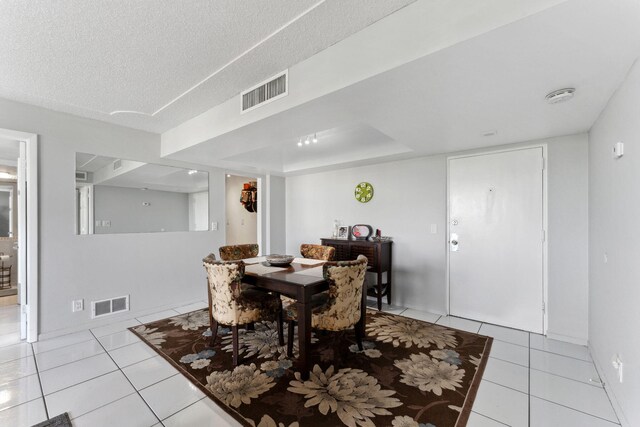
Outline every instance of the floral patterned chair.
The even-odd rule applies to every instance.
[[[235,245],[223,246],[219,248],[220,256],[222,260],[227,261],[238,260],[250,258],[257,257],[259,252],[259,244],[242,244],[240,245]]]
[[[244,275],[245,264],[241,261],[215,261],[215,255],[211,254],[203,259],[204,266],[207,272],[208,279],[209,314],[212,334],[210,346],[215,344],[218,324],[230,326],[232,330],[233,350],[233,365],[238,366],[239,348],[238,329],[239,325],[246,325],[265,320],[275,320],[279,317],[281,306],[279,297],[242,284],[241,282]],[[280,332],[279,341],[284,342]]]
[[[334,260],[335,254],[335,248],[330,246],[326,246],[313,244],[301,244],[300,249],[301,255],[305,258],[321,260],[330,261]]]
[[[364,322],[362,306],[365,274],[367,266],[367,258],[360,254],[355,261],[328,262],[323,267],[323,276],[329,283],[328,297],[323,304],[316,306],[312,309],[312,328],[329,331],[340,331],[354,327],[358,348],[362,351],[362,339],[364,335]],[[285,305],[283,315],[289,323],[287,346],[287,354],[291,358],[293,346],[293,331],[297,317],[297,309],[295,304]]]

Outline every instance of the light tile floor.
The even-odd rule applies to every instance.
[[[206,307],[207,303],[203,301],[141,317],[32,344],[19,342],[17,335],[18,320],[17,307],[0,307],[0,426],[29,426],[64,412],[69,412],[75,426],[221,426],[238,424],[168,363],[127,331],[127,327]],[[613,427],[619,424],[605,391],[598,383],[598,375],[586,347],[551,340],[539,335],[469,320],[385,305],[382,310],[471,332],[494,336],[494,343],[468,425],[472,427],[494,427],[513,426]]]

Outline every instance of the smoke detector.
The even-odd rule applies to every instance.
[[[567,101],[574,97],[575,92],[575,88],[566,88],[562,89],[556,90],[546,95],[545,100],[550,104],[554,104]]]

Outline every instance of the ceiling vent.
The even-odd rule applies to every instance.
[[[87,172],[83,171],[76,171],[75,174],[76,181],[87,181],[88,178],[86,177],[88,176]]]
[[[247,112],[287,95],[288,93],[288,70],[287,70],[241,93],[241,113]]]
[[[118,159],[113,162],[113,169],[114,171],[117,170],[122,167],[122,160],[120,159]]]
[[[103,300],[97,301],[91,301],[92,313],[92,318],[96,318],[129,310],[129,297],[128,295],[119,297]]]

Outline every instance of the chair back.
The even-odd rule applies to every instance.
[[[236,325],[240,314],[240,308],[236,302],[241,293],[241,281],[244,275],[245,265],[242,261],[207,261],[208,256],[204,261],[204,266],[207,272],[210,297],[210,307],[211,313],[215,320],[220,323],[226,325]]]
[[[330,298],[327,303],[328,309],[322,313],[322,325],[318,325],[319,328],[337,331],[350,328],[360,320],[364,281],[367,265],[367,258],[363,255],[359,255],[356,261],[348,261],[328,262],[323,267],[324,278],[328,281],[329,287],[328,293]]]
[[[315,259],[320,260],[331,261],[335,259],[335,248],[330,246],[326,246],[313,244],[301,244],[300,249],[300,253],[304,258]]]
[[[244,259],[250,258],[257,257],[259,252],[259,244],[241,244],[239,245],[235,245],[223,246],[219,248],[220,258],[225,261],[239,260]]]

